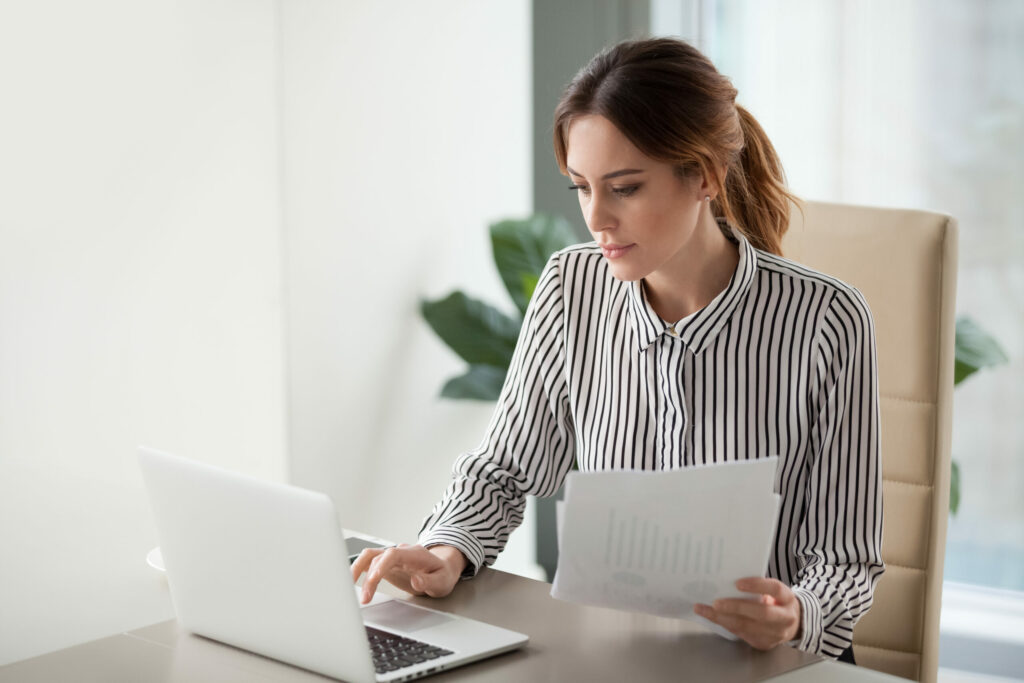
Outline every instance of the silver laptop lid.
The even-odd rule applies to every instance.
[[[140,446],[139,459],[158,530],[172,598],[180,624],[189,631],[321,673],[359,683],[376,681],[365,630],[350,577],[350,570],[343,538],[332,501],[324,494],[249,477]]]

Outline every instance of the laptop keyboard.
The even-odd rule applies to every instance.
[[[416,640],[366,626],[366,630],[370,645],[375,668],[377,673],[385,673],[415,664],[425,662],[454,652]]]

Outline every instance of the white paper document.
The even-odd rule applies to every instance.
[[[693,613],[695,603],[709,604],[718,597],[752,597],[736,590],[734,581],[747,576],[765,576],[781,498],[774,491],[778,457],[657,472],[633,471],[573,472],[568,475],[565,497],[558,514],[559,560],[551,595],[562,600],[696,621],[731,639],[734,635]]]

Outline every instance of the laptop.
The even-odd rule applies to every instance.
[[[333,503],[327,495],[287,485],[269,482],[140,446],[138,457],[153,511],[173,604],[180,624],[187,631],[326,675],[357,683],[411,680],[521,647],[528,636],[474,620],[414,605],[379,593],[368,606],[360,606],[352,579],[347,548]]]

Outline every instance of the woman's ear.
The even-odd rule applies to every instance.
[[[719,188],[718,181],[705,172],[701,174],[700,179],[699,193],[701,200],[706,196],[710,196],[712,200],[716,199],[719,193]],[[721,174],[724,182],[725,173],[724,170]]]

